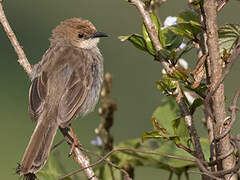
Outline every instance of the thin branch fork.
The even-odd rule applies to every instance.
[[[238,160],[234,167],[230,169],[225,170],[221,170],[217,172],[212,172],[208,170],[208,169],[204,167],[201,161],[198,160],[200,159],[196,159],[196,161],[202,171],[205,174],[211,177],[212,176],[218,177],[222,177],[226,175],[231,174],[237,173],[240,168],[240,159],[238,158]],[[237,135],[237,137],[233,139],[233,141],[238,151],[238,156],[239,158],[240,156],[240,135]]]
[[[169,158],[186,161],[193,162],[197,162],[194,159],[171,155],[158,153],[157,152],[145,151],[136,149],[128,148],[117,148],[113,149],[104,156],[103,157],[91,152],[90,152],[87,150],[88,153],[91,153],[101,158],[94,163],[89,166],[90,167],[96,166],[104,161],[108,162],[106,163],[111,163],[111,166],[118,169],[124,174],[127,179],[127,180],[131,180],[131,179],[128,175],[128,174],[125,170],[118,167],[117,167],[108,160],[108,157],[112,155],[113,153],[118,152],[129,152],[143,154],[147,154],[159,156]],[[63,180],[64,178],[72,176],[84,170],[86,168],[82,168],[82,169],[77,170],[59,178],[58,180]],[[81,149],[83,149],[82,147]]]
[[[236,112],[238,109],[237,105],[237,101],[240,95],[240,88],[238,88],[238,90],[236,92],[232,101],[232,104],[229,108],[229,109],[231,112],[231,114],[230,123],[225,123],[223,124],[223,126],[226,126],[224,130],[221,134],[221,135],[215,137],[216,142],[217,141],[223,138],[229,133],[230,133],[231,130],[234,123],[236,119]],[[226,124],[228,125],[224,125],[225,124]]]
[[[226,67],[224,72],[221,77],[215,84],[212,88],[212,89],[208,94],[205,99],[206,103],[209,103],[212,96],[223,82],[227,76],[229,74],[232,67],[235,63],[236,62],[238,57],[240,53],[240,40],[239,40],[234,48],[230,57],[229,62]]]
[[[195,128],[192,115],[191,114],[186,103],[185,102],[184,97],[181,90],[179,86],[178,86],[173,95],[174,95],[177,102],[181,111],[188,129],[191,139],[192,142],[194,147],[194,156],[199,159],[203,162],[205,162],[205,159],[200,142],[199,137]]]
[[[2,6],[3,1],[1,0],[0,1],[0,22],[3,27],[3,28],[13,47],[19,59],[18,60],[19,63],[23,68],[27,74],[30,79],[31,79],[32,75],[32,67],[27,58],[15,35],[12,29],[9,24],[5,14],[4,12],[3,5]],[[90,163],[88,158],[81,152],[80,148],[76,147],[75,146],[73,150],[75,157],[74,155],[74,160],[81,166],[85,168],[86,168],[85,173],[88,178],[91,178],[91,180],[99,180],[97,179],[99,178],[95,177],[94,172],[89,166]],[[73,143],[73,137],[69,136],[64,135],[68,138],[67,139],[68,143]],[[65,132],[68,134],[69,134],[69,132]]]

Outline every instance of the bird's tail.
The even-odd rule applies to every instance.
[[[32,135],[28,145],[26,149],[22,160],[17,171],[20,175],[34,174],[40,170],[44,165],[46,162],[48,158],[49,153],[51,149],[52,144],[57,131],[58,127],[57,123],[53,123],[53,121],[45,120],[47,119],[42,119],[42,121],[39,119],[38,123]]]

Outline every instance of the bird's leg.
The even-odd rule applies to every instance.
[[[70,132],[69,130],[70,135],[73,139],[73,140],[69,154],[69,156],[71,156],[75,147],[79,147],[80,146],[80,142],[79,142],[75,133],[73,130],[71,124],[69,127]]]

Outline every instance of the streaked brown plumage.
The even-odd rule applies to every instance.
[[[78,18],[73,18],[64,21],[53,30],[50,40],[50,46],[39,63],[34,66],[32,82],[29,93],[29,112],[32,120],[37,122],[37,125],[32,135],[29,143],[26,149],[22,160],[19,166],[18,173],[25,176],[29,174],[34,174],[40,170],[44,165],[48,157],[54,137],[59,126],[63,128],[68,127],[70,124],[72,119],[78,115],[83,116],[94,109],[98,99],[103,78],[103,61],[102,56],[97,46],[100,37],[107,36],[103,33],[97,32],[95,28],[90,21],[85,20]]]

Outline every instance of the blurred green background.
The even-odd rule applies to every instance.
[[[160,64],[156,62],[148,55],[136,49],[129,42],[123,43],[117,39],[118,36],[130,34],[136,32],[140,33],[142,21],[136,9],[122,0],[53,0],[49,1],[45,0],[40,1],[24,0],[13,0],[9,1],[5,0],[4,5],[6,14],[13,29],[17,37],[24,49],[31,64],[38,62],[48,47],[51,30],[63,20],[72,17],[80,17],[91,20],[98,30],[106,32],[111,37],[102,39],[99,45],[105,60],[105,72],[112,73],[114,86],[112,96],[116,101],[118,105],[118,109],[115,115],[115,121],[112,133],[116,143],[128,139],[140,137],[143,132],[151,129],[151,117],[152,113],[163,97],[155,86],[155,81],[161,78],[161,69]],[[10,180],[19,179],[15,174],[15,169],[18,163],[21,159],[35,125],[30,119],[27,111],[28,103],[28,91],[30,83],[26,74],[17,62],[17,57],[1,27],[0,30],[0,140],[1,144],[0,151],[0,179]],[[96,111],[79,121],[75,120],[73,125],[83,146],[94,151],[94,147],[90,143],[91,139],[95,139],[94,129],[98,126],[100,119]],[[159,10],[159,16],[162,21],[168,16],[177,16],[178,13],[187,8],[187,0],[168,0]],[[220,14],[218,21],[219,24],[232,23],[239,23],[239,17],[237,14],[240,6],[239,2],[232,0]],[[159,179],[167,179],[167,172],[151,168],[136,168],[135,180],[143,180],[147,178],[152,180]],[[238,70],[240,67],[238,61],[226,81],[226,102],[230,102],[234,92],[238,87],[239,75]],[[59,147],[61,155],[66,163],[68,171],[78,168],[74,163],[71,158],[67,158],[68,146],[64,144]],[[208,132],[203,129],[200,120],[201,115],[199,112],[195,119],[199,133],[206,137]],[[192,66],[196,63],[196,58],[193,51],[193,53],[184,57]],[[200,179],[199,175],[191,175],[191,179]],[[236,133],[240,122],[236,122],[234,132]],[[55,142],[63,137],[59,132]]]

